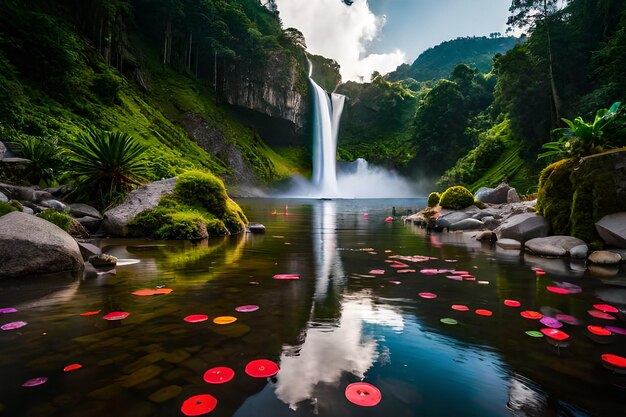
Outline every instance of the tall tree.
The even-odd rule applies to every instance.
[[[550,23],[556,17],[561,5],[563,2],[559,0],[513,0],[509,10],[513,14],[508,19],[507,24],[512,27],[516,27],[524,29],[529,29],[533,31],[540,25],[545,29],[547,45],[549,69],[549,75],[554,111],[554,121],[558,123],[561,115],[561,104],[554,76],[553,63],[552,43],[550,32]]]

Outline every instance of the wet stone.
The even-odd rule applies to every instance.
[[[165,381],[170,382],[185,380],[190,377],[195,377],[198,375],[184,368],[176,368],[163,374],[162,377]]]
[[[158,403],[162,403],[174,398],[182,392],[183,388],[177,385],[170,385],[165,387],[164,387],[153,393],[148,397],[149,400]]]
[[[124,390],[122,388],[119,384],[114,383],[95,390],[86,395],[93,399],[107,401],[113,398],[119,397],[123,394]]]
[[[131,356],[130,354],[124,353],[123,353],[110,358],[104,359],[98,362],[97,365],[100,366],[106,366],[127,361]]]
[[[155,365],[150,365],[134,372],[121,380],[120,385],[125,388],[129,388],[143,383],[161,374],[163,370],[162,368]]]
[[[157,409],[152,403],[144,401],[140,402],[134,401],[124,406],[124,416],[141,417],[151,417],[157,415]]]
[[[205,361],[203,361],[197,358],[191,358],[181,363],[181,367],[182,366],[194,372],[199,373],[205,371],[206,365]]]
[[[150,345],[141,346],[136,349],[136,351],[142,351],[147,353],[151,353],[160,351],[164,350],[160,344],[148,344]]]
[[[191,356],[189,353],[184,350],[180,349],[177,349],[170,354],[166,357],[164,359],[166,362],[175,364],[180,363],[190,358]]]
[[[157,362],[163,359],[169,355],[165,352],[155,352],[144,356],[140,358],[131,364],[123,368],[121,372],[128,373],[132,373],[146,366]]]
[[[157,389],[164,384],[161,380],[154,378],[136,386],[135,388],[145,391],[151,392]]]

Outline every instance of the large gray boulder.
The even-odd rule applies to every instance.
[[[72,237],[54,224],[40,218],[20,212],[12,212],[0,218],[0,278],[13,277],[24,275],[80,270],[84,264],[78,245]]]
[[[495,188],[496,189],[483,187],[478,190],[475,195],[476,199],[484,203],[499,204],[503,204],[508,202],[508,194],[511,187],[504,183],[502,183]]]
[[[499,240],[504,238],[508,238],[524,242],[534,238],[547,236],[550,228],[548,222],[541,216],[534,213],[520,213],[512,216],[506,219],[499,227],[494,230]]]
[[[479,220],[471,218],[468,218],[452,224],[448,228],[453,231],[462,230],[479,230],[485,227],[484,226],[483,222]]]
[[[570,255],[570,249],[580,246],[585,246],[585,242],[577,238],[569,236],[550,236],[546,237],[543,237],[531,239],[525,242],[525,248],[530,251],[539,256],[546,257],[562,257]]]
[[[436,219],[435,224],[441,227],[448,227],[463,220],[467,219],[471,217],[468,213],[465,213],[461,211],[456,211],[458,212],[453,212],[443,215]]]
[[[162,180],[143,185],[130,193],[122,204],[104,213],[104,220],[102,226],[104,232],[111,236],[129,236],[129,231],[128,224],[140,213],[146,210],[156,208],[162,196],[172,193],[176,182],[176,178],[169,178],[171,179]]]
[[[514,239],[504,238],[505,239],[500,239],[496,241],[496,245],[502,248],[502,249],[511,250],[520,250],[522,246],[521,242]]]
[[[621,212],[617,213],[611,214],[605,216],[596,223],[595,222],[595,227],[599,235],[608,246],[614,246],[620,248],[626,248],[626,212]]]
[[[9,201],[9,199],[4,193],[0,192],[0,202],[8,203]]]
[[[86,204],[79,203],[70,204],[70,214],[72,217],[79,218],[85,217],[87,216],[99,219],[102,219],[102,214],[98,210],[93,207]]]

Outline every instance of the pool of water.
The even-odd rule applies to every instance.
[[[394,206],[398,216],[425,204],[423,200],[338,200],[334,201],[247,199],[239,201],[251,220],[267,225],[265,235],[242,234],[193,245],[189,243],[130,240],[103,240],[95,242],[107,252],[127,261],[110,272],[87,271],[83,277],[33,278],[0,282],[0,308],[14,308],[19,311],[0,315],[0,325],[19,320],[29,323],[20,329],[0,331],[0,416],[179,416],[182,401],[199,394],[210,394],[218,400],[212,416],[254,416],[626,416],[626,377],[602,366],[601,354],[610,353],[626,356],[626,336],[594,337],[585,329],[589,324],[625,328],[626,272],[601,268],[591,272],[567,260],[547,260],[503,251],[471,239],[471,234],[446,233],[429,235],[422,229],[397,221],[385,223]],[[571,336],[565,343],[556,344],[525,334],[546,326],[520,316],[522,310],[534,310],[550,317],[567,314],[562,330]],[[350,383],[362,381],[375,385],[383,395],[379,405],[363,408],[348,401],[343,393]],[[252,378],[243,372],[247,362],[266,358],[279,364],[280,372],[273,378]],[[236,377],[226,384],[212,385],[203,382],[204,371],[217,366],[232,367]],[[600,302],[621,308],[614,321],[591,317],[587,312]],[[133,290],[163,287],[174,289],[170,294],[141,297],[132,295]],[[129,311],[130,317],[120,321],[103,320],[103,315],[113,311]],[[182,319],[191,314],[207,314],[209,321],[189,324]],[[574,294],[554,294],[545,287],[561,285],[574,290]],[[26,380],[47,376],[47,383],[33,387],[21,387]],[[452,271],[468,271],[476,280],[451,279]],[[224,325],[213,324],[213,317],[234,316],[238,321]],[[234,308],[251,304],[261,307],[256,311],[242,314]],[[275,280],[274,274],[299,274],[300,280]],[[64,373],[64,366],[79,362],[83,368]],[[506,298],[520,301],[520,308],[504,306]],[[434,275],[421,274],[422,269],[450,270]],[[452,310],[454,304],[468,305],[469,312]],[[475,314],[476,309],[491,310],[489,318]],[[392,269],[393,262],[407,263],[408,267]],[[541,267],[547,274],[539,276],[530,268]],[[437,298],[421,298],[424,292],[436,294]],[[458,324],[444,324],[442,318],[454,319]],[[386,271],[381,276],[369,273],[377,269]],[[79,315],[100,310],[97,315]]]

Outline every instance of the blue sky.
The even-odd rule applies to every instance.
[[[335,59],[342,67],[343,80],[367,80],[374,69],[386,74],[403,62],[411,63],[423,51],[444,41],[461,36],[486,35],[492,32],[505,33],[510,0],[354,0],[353,6],[347,6],[340,0],[276,0],[284,27],[297,27],[305,36],[309,51]]]

